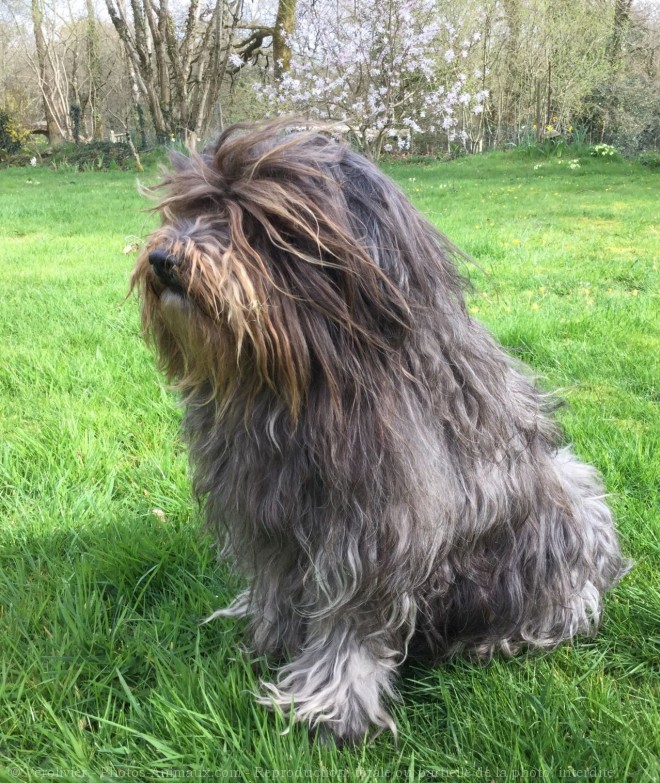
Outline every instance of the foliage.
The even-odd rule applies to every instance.
[[[81,116],[82,114],[80,105],[76,104],[71,104],[69,108],[69,114],[71,122],[71,128],[73,140],[76,144],[80,144]]]
[[[638,159],[640,164],[650,169],[660,169],[660,152],[646,152],[639,155]]]
[[[516,146],[510,145],[509,148],[514,155],[535,158],[562,158],[566,155],[574,156],[588,153],[590,148],[585,142],[585,133],[578,129],[574,129],[570,123],[563,133],[556,132],[552,134],[548,133],[547,137],[538,142],[535,126],[531,127],[528,132],[523,138],[520,144]]]
[[[29,132],[21,127],[11,113],[4,109],[0,109],[0,160],[4,159],[6,156],[20,152],[29,137]]]
[[[615,26],[610,44],[610,67],[602,79],[584,99],[581,120],[590,130],[593,137],[599,141],[606,141],[614,145],[624,154],[631,154],[641,150],[660,147],[660,92],[658,88],[660,76],[660,8],[656,2],[636,2],[629,11],[625,12],[626,3],[618,1],[616,6],[624,11],[619,26]]]
[[[85,144],[67,144],[58,146],[49,157],[45,156],[53,168],[64,168],[69,167],[79,170],[95,170],[114,169],[133,170],[135,166],[135,161],[129,145],[124,143],[115,143],[98,141]]]
[[[564,130],[580,111],[584,98],[607,74],[607,44],[612,29],[606,7],[611,0],[586,0],[576,3],[565,0],[507,0],[497,4],[502,13],[493,13],[489,18],[486,56],[492,67],[489,82],[498,85],[493,90],[497,97],[492,102],[491,130],[498,144],[509,141],[520,144],[520,136],[534,128],[537,142],[543,141],[547,124]]]
[[[611,158],[615,158],[620,155],[614,146],[605,143],[601,143],[591,147],[589,153],[592,157]]]
[[[602,633],[545,655],[494,660],[488,667],[461,659],[434,668],[408,664],[400,684],[402,702],[394,706],[400,734],[397,746],[386,733],[364,746],[343,749],[310,740],[306,730],[254,706],[251,696],[267,666],[241,651],[242,625],[223,619],[201,627],[198,620],[228,602],[238,586],[199,534],[200,512],[191,497],[185,452],[178,441],[179,412],[141,341],[136,303],[123,301],[134,257],[121,251],[149,231],[155,216],[145,215],[133,173],[107,172],[64,177],[53,171],[11,170],[0,175],[0,268],[3,274],[0,379],[0,531],[2,611],[0,615],[0,768],[11,768],[14,781],[168,779],[379,781],[603,781],[657,783],[660,773],[660,638],[660,517],[658,397],[657,248],[657,174],[633,162],[589,158],[579,180],[553,159],[536,172],[531,161],[497,153],[420,166],[393,164],[387,168],[417,205],[477,261],[464,268],[476,287],[467,307],[552,388],[563,388],[570,404],[561,412],[562,424],[579,455],[600,468],[635,568],[608,597]]]
[[[31,150],[24,149],[20,151],[3,157],[0,152],[0,168],[17,167],[15,168],[33,166],[32,161],[36,159]]]

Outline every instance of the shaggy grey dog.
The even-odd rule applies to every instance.
[[[133,283],[140,291],[144,332],[154,342],[163,370],[182,392],[196,491],[204,499],[208,526],[250,584],[231,606],[211,616],[247,617],[252,645],[257,652],[287,658],[274,683],[266,684],[262,700],[315,727],[324,726],[339,740],[360,740],[371,727],[396,729],[384,703],[392,697],[396,669],[411,651],[436,660],[463,651],[487,658],[498,650],[509,656],[522,648],[550,648],[598,625],[603,595],[626,569],[597,472],[561,447],[543,395],[467,311],[455,262],[459,251],[419,215],[393,183],[371,163],[321,131],[289,131],[281,124],[230,127],[204,155],[175,156],[159,207],[163,225],[152,234],[134,272]]]

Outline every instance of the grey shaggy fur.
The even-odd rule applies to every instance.
[[[548,414],[548,402],[527,375],[467,312],[455,263],[459,251],[417,213],[397,187],[373,164],[322,132],[287,132],[281,125],[230,128],[204,155],[174,158],[174,171],[163,180],[162,227],[153,233],[133,275],[140,292],[145,332],[154,342],[164,371],[181,388],[196,491],[205,501],[207,525],[250,584],[231,606],[211,617],[247,617],[252,646],[258,653],[287,658],[274,683],[265,684],[261,701],[344,740],[360,740],[371,727],[396,729],[387,708],[397,669],[409,653],[437,660],[463,651],[487,658],[498,650],[509,656],[522,648],[549,648],[598,626],[604,593],[626,570],[598,474],[563,447]]]

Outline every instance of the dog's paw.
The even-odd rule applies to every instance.
[[[323,684],[319,683],[312,690],[309,680],[299,674],[290,673],[276,684],[261,681],[264,693],[257,698],[259,703],[293,718],[295,722],[307,723],[311,734],[317,742],[326,743],[331,740],[339,746],[358,744],[367,739],[373,739],[384,730],[390,730],[396,739],[397,731],[394,721],[383,704],[381,690],[384,684],[375,678],[358,682],[344,682],[332,680]]]

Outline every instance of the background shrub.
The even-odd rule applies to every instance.
[[[4,159],[8,156],[20,152],[29,135],[28,131],[22,129],[11,113],[4,109],[0,109],[0,160]]]

